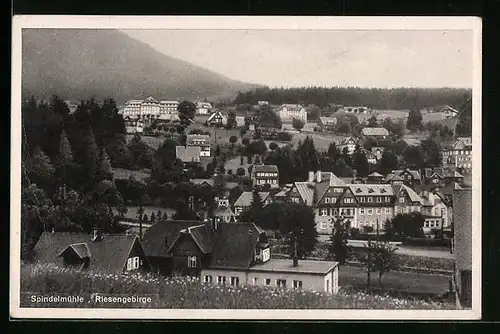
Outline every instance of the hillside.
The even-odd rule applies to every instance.
[[[22,36],[22,86],[23,96],[34,95],[42,100],[55,93],[64,99],[78,100],[92,96],[98,100],[111,96],[121,103],[133,98],[144,98],[150,95],[160,98],[192,99],[203,98],[213,99],[222,98],[235,98],[237,91],[255,88],[255,86],[233,80],[195,65],[165,55],[117,30],[66,29],[24,29]]]

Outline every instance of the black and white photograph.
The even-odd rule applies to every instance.
[[[176,17],[14,16],[12,41],[10,315],[17,318],[224,319],[480,319],[481,306],[481,20],[473,17]]]

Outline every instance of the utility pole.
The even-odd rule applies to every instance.
[[[367,266],[367,288],[371,287],[370,286],[371,272],[371,247],[372,249],[371,242],[371,237],[368,233],[368,252],[367,259],[368,257]]]

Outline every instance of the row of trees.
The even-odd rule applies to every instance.
[[[242,104],[246,103],[254,105],[261,100],[267,100],[274,104],[291,103],[299,103],[305,105],[313,104],[321,108],[324,108],[333,102],[344,105],[363,106],[367,106],[374,109],[393,110],[401,110],[420,109],[442,105],[446,105],[457,106],[462,104],[466,96],[470,96],[471,92],[470,89],[440,88],[396,88],[388,89],[345,87],[333,87],[331,88],[321,87],[275,88],[264,87],[245,92],[239,92],[233,102],[235,104]]]

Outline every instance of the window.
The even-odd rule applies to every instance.
[[[385,208],[385,214],[390,214],[390,208]]]
[[[359,211],[360,215],[364,215],[365,211],[364,213],[364,208],[360,208]]]
[[[204,278],[204,282],[207,283],[212,283],[212,276],[210,275],[205,275]]]
[[[258,280],[259,282],[258,277],[254,277],[253,280],[253,285],[258,285]]]
[[[328,210],[326,208],[322,208],[324,209],[321,209],[321,212],[320,216],[327,216],[328,214]]]
[[[336,198],[330,198],[331,202],[332,203],[336,203]]]
[[[405,202],[405,198],[403,197],[399,197],[399,201],[400,203],[404,203]]]
[[[367,197],[367,201],[370,203],[373,202],[373,197]]]
[[[196,256],[189,256],[188,259],[188,267],[191,268],[196,268],[197,264],[197,260]]]
[[[379,208],[376,209],[376,214],[380,214],[381,213],[381,209]]]
[[[363,203],[365,202],[365,197],[359,197],[359,201]]]
[[[377,201],[378,203],[382,202],[382,197],[377,197]]]
[[[127,259],[127,271],[134,270],[139,268],[139,257],[132,257]]]
[[[231,277],[230,280],[230,284],[233,286],[238,286],[239,284],[239,277]]]
[[[269,286],[271,283],[271,279],[267,278],[265,281],[265,285]]]
[[[293,288],[296,289],[301,289],[302,287],[302,281],[298,280],[294,280],[293,283]]]
[[[286,287],[286,280],[282,279],[277,279],[276,281],[276,285],[279,287]]]
[[[344,203],[353,203],[354,201],[354,199],[352,198],[344,198]]]
[[[217,276],[217,283],[222,284],[226,284],[226,277],[224,276]]]
[[[320,225],[321,230],[322,229],[326,229],[326,225],[327,227],[326,222],[321,222]]]
[[[330,203],[330,198],[328,197],[325,198],[325,203]]]
[[[441,210],[441,216],[444,217],[445,215],[445,209],[443,208],[441,208],[440,212]]]
[[[372,215],[373,213],[373,209],[367,209],[367,213],[368,215]]]

